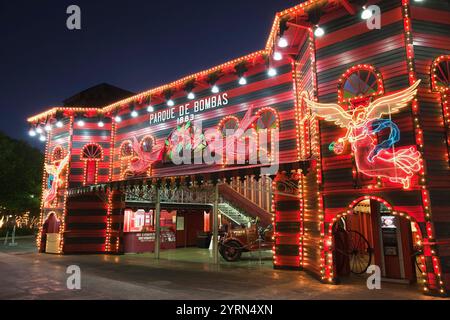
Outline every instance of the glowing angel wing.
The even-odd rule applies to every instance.
[[[396,93],[383,97],[376,100],[369,105],[367,111],[367,119],[376,119],[380,118],[383,114],[393,114],[399,112],[399,110],[407,106],[409,102],[413,99],[417,92],[417,88],[421,80],[418,80],[415,84],[406,89]]]
[[[59,165],[58,164],[57,173],[58,175],[61,174],[68,164],[69,163],[70,155],[71,154],[67,154],[65,158],[62,160],[61,161]]]
[[[352,118],[350,114],[349,114],[337,104],[331,103],[318,103],[304,98],[304,100],[315,116],[323,117],[325,120],[333,122],[337,125],[343,128],[347,128],[350,123]]]
[[[57,176],[57,167],[55,165],[49,164],[45,164],[45,170],[47,173],[47,174],[55,176],[56,174]]]

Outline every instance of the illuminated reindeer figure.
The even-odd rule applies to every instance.
[[[397,125],[388,119],[382,119],[381,117],[399,112],[402,108],[406,107],[416,94],[420,80],[409,88],[393,94],[379,98],[372,102],[368,99],[361,99],[353,103],[354,110],[346,111],[337,104],[318,103],[304,98],[313,115],[323,118],[327,121],[331,121],[340,127],[347,129],[346,135],[330,145],[330,149],[339,155],[344,151],[345,143],[349,142],[355,155],[356,168],[367,176],[376,177],[384,177],[395,183],[401,183],[405,189],[409,188],[412,176],[421,169],[421,156],[414,146],[394,148],[394,144],[399,141],[400,137]],[[374,135],[386,128],[390,128],[391,132],[389,138],[378,145]]]

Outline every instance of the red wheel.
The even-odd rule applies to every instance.
[[[230,241],[222,243],[220,245],[219,251],[224,259],[229,262],[234,262],[239,260],[241,256],[242,252],[241,245],[236,241]]]

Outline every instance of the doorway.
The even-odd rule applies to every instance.
[[[60,237],[59,232],[60,226],[60,222],[58,218],[54,212],[51,212],[47,217],[43,225],[42,232],[41,242],[40,247],[43,252],[48,253],[59,253],[59,243]]]
[[[411,283],[416,281],[416,268],[412,234],[415,228],[411,221],[403,216],[395,215],[384,203],[374,199],[364,199],[355,205],[350,214],[341,217],[333,227],[334,246],[335,251],[334,256],[337,275],[343,277],[353,274],[364,276],[370,264],[380,266],[382,280],[386,281],[404,283]]]

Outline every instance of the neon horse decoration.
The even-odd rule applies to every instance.
[[[154,146],[152,152],[147,152],[143,151],[141,145],[138,141],[136,137],[133,137],[133,141],[132,145],[135,156],[131,160],[127,171],[135,175],[145,174],[151,166],[154,163],[162,160],[162,156],[164,151],[164,144],[158,144]]]
[[[54,164],[45,164],[45,171],[49,174],[49,179],[48,188],[44,192],[43,198],[45,206],[49,207],[56,197],[58,192],[59,188],[61,188],[64,180],[63,173],[69,162],[70,156],[69,154],[63,159],[62,159],[58,165]]]
[[[400,132],[396,124],[389,119],[382,119],[381,117],[399,112],[402,108],[406,107],[416,94],[420,80],[413,85],[406,89],[394,94],[379,98],[372,102],[368,99],[361,99],[354,102],[352,111],[346,111],[337,104],[317,103],[304,98],[305,102],[311,109],[314,116],[322,117],[327,121],[333,122],[340,127],[347,129],[346,135],[328,147],[337,154],[341,154],[344,150],[346,141],[350,143],[355,159],[357,169],[364,174],[371,177],[383,177],[394,183],[401,183],[405,189],[410,187],[411,179],[421,168],[421,156],[415,146],[395,148],[394,144],[400,140]],[[391,130],[389,138],[378,144],[375,134],[387,128]]]

